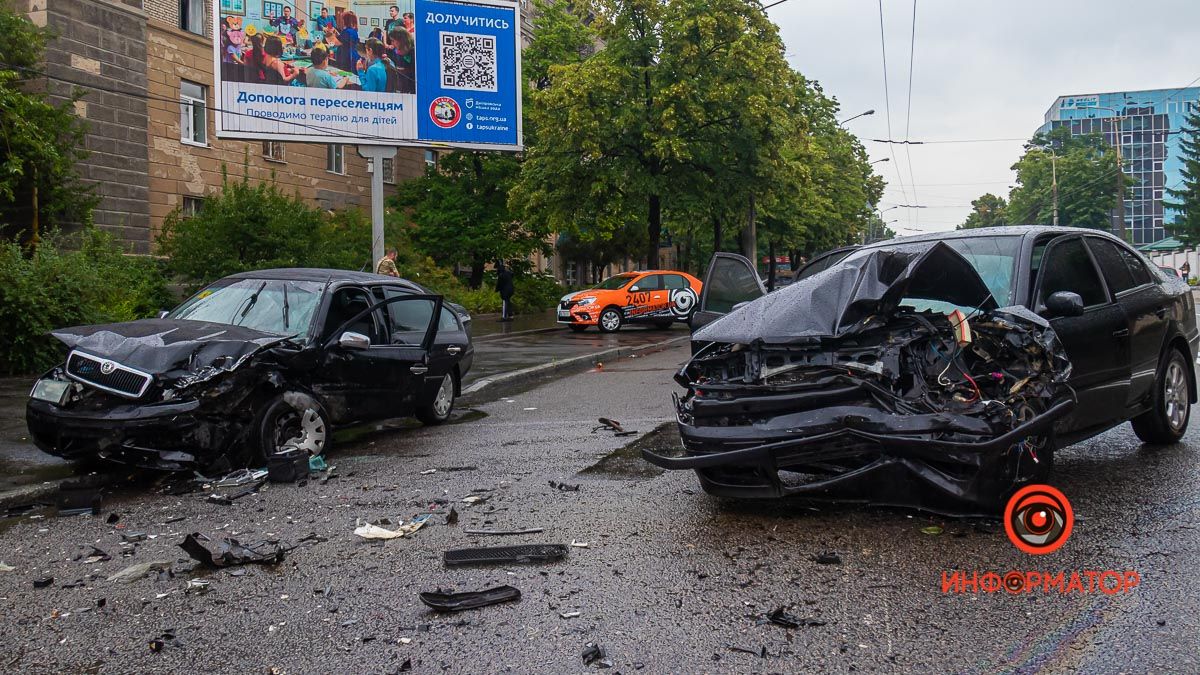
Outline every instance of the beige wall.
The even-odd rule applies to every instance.
[[[263,158],[263,143],[215,139],[215,125],[212,48],[208,39],[190,33],[155,17],[164,15],[153,6],[165,0],[149,0],[147,38],[149,192],[151,229],[157,234],[169,212],[181,205],[184,196],[206,196],[221,186],[221,165],[227,166],[229,175],[240,178],[247,163],[250,179],[256,181],[275,179],[288,193],[295,193],[326,208],[358,207],[369,211],[370,180],[365,159],[357,154],[355,146],[344,146],[345,176],[326,171],[327,145],[320,144],[284,143],[284,162]],[[180,83],[184,78],[208,88],[208,143],[205,148],[180,141]],[[401,148],[394,161],[396,182],[421,175],[425,169],[424,153],[421,149]]]

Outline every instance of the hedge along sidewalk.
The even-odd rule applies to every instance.
[[[691,340],[690,334],[653,343],[636,346],[623,346],[554,361],[534,366],[489,376],[474,382],[463,389],[460,402],[466,405],[480,403],[502,397],[514,393],[527,386],[554,375],[566,375],[585,371],[604,361],[647,352],[659,351]]]

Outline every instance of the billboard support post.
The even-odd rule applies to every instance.
[[[396,146],[360,145],[357,150],[361,156],[370,160],[372,165],[371,186],[371,209],[372,219],[371,268],[372,272],[384,254],[384,204],[383,159],[393,159],[397,151]]]

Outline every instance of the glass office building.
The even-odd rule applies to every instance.
[[[1134,181],[1125,191],[1124,215],[1127,234],[1135,245],[1151,243],[1167,236],[1164,224],[1173,222],[1176,212],[1164,206],[1165,189],[1181,186],[1180,134],[1187,114],[1200,109],[1200,87],[1060,96],[1045,114],[1044,124],[1037,131],[1047,132],[1054,128],[1068,127],[1074,135],[1101,134],[1110,145],[1119,146],[1125,172]],[[1118,231],[1118,214],[1115,208],[1111,215],[1112,231]]]

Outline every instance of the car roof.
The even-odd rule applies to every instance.
[[[406,281],[392,276],[346,270],[317,268],[276,268],[271,269],[247,271],[231,275],[225,278],[238,279],[252,278],[263,279],[274,279],[300,281],[326,281],[359,283],[402,282]]]
[[[871,243],[859,248],[871,248],[884,247],[900,243],[910,243],[992,236],[1035,236],[1043,234],[1070,234],[1074,233],[1100,235],[1119,241],[1121,240],[1105,231],[1090,228],[1063,226],[1015,225],[936,232],[894,238]]]

